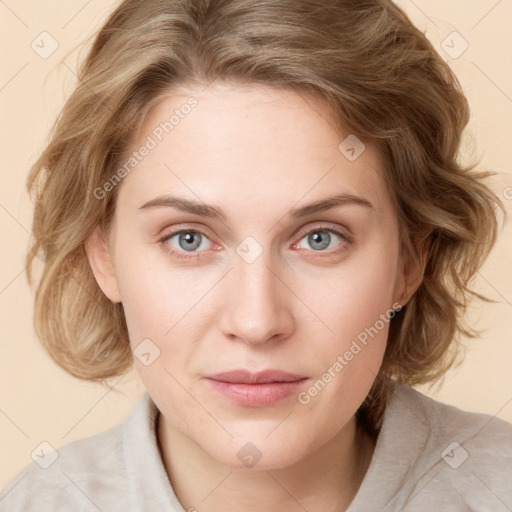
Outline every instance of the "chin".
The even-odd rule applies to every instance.
[[[293,465],[303,458],[307,455],[304,451],[304,445],[298,442],[291,444],[285,440],[277,437],[273,440],[265,439],[267,431],[259,436],[254,436],[251,441],[249,437],[244,435],[243,439],[237,438],[232,439],[228,446],[222,444],[215,447],[211,445],[203,447],[214,458],[220,463],[235,469],[262,470],[270,470],[283,469]]]

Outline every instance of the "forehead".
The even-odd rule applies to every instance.
[[[349,132],[341,133],[332,114],[324,103],[317,98],[282,89],[259,85],[235,85],[214,82],[205,89],[193,88],[169,94],[156,104],[145,119],[138,137],[131,146],[130,153],[140,153],[121,185],[119,200],[133,209],[159,195],[172,193],[216,204],[261,208],[275,202],[292,206],[303,198],[306,202],[339,192],[362,196],[370,200],[378,211],[390,206],[383,180],[383,169],[379,153],[372,145],[364,144]]]

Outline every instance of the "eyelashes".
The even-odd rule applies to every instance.
[[[195,229],[181,229],[172,232],[168,234],[163,238],[159,241],[163,243],[164,249],[172,255],[178,258],[196,258],[201,255],[202,250],[198,253],[193,251],[191,254],[187,255],[187,251],[183,250],[179,250],[171,248],[167,242],[173,238],[177,235],[186,234],[192,234],[196,235],[200,238],[202,237],[208,239],[206,235],[200,231]]]
[[[179,259],[196,259],[206,256],[207,250],[195,251],[199,248],[203,245],[204,239],[209,240],[208,236],[200,230],[189,228],[181,228],[168,233],[159,240],[164,250],[173,257]],[[308,249],[300,248],[301,251],[304,250],[313,254],[313,256],[323,257],[337,255],[347,250],[354,242],[353,237],[331,225],[323,225],[312,228],[308,228],[298,233],[299,240],[291,246],[295,248],[299,246],[303,239],[314,234],[322,234],[324,238],[327,233],[330,246],[333,235],[341,240],[334,250],[325,250],[325,247],[317,249],[312,248]],[[187,237],[186,240],[191,242],[191,251],[170,245],[169,241],[178,235],[193,235]],[[307,243],[317,243],[317,240],[309,239]],[[199,240],[199,246],[196,245]],[[322,247],[322,242],[319,243]]]

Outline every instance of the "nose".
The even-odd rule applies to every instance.
[[[288,287],[284,278],[275,267],[268,256],[268,251],[264,251],[255,261],[249,263],[235,253],[233,260],[234,269],[225,278],[223,294],[225,300],[220,322],[220,329],[226,337],[253,345],[259,345],[271,340],[283,340],[291,335],[294,327],[293,314],[293,302],[295,297]]]

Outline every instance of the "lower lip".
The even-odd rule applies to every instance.
[[[291,382],[279,382],[256,384],[230,383],[206,378],[212,388],[222,394],[226,396],[238,404],[253,407],[263,407],[270,406],[279,402],[285,398],[293,394],[298,392],[303,385],[307,378]]]

